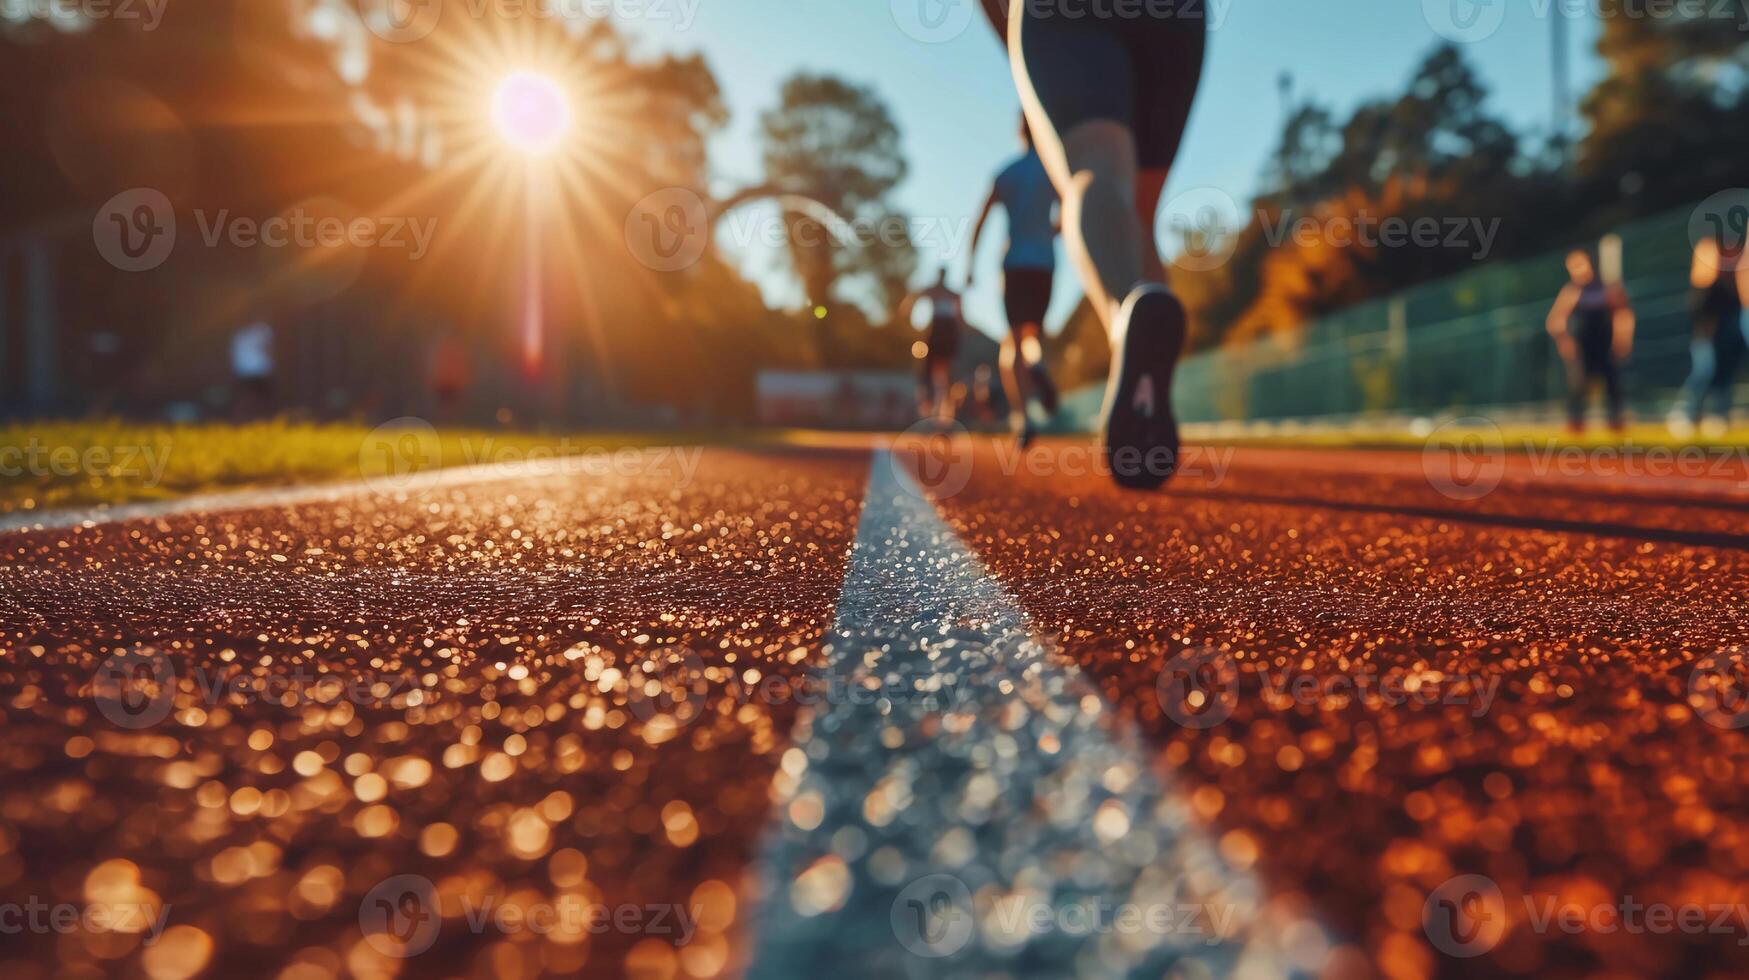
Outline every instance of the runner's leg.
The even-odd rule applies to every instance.
[[[1011,423],[1017,432],[1023,429],[1028,402],[1032,396],[1031,374],[1019,364],[1019,352],[1014,332],[1001,341],[999,361],[1003,384],[1010,406]]]
[[[1164,273],[1153,238],[1153,225],[1168,169],[1176,155],[1200,75],[1206,31],[1200,8],[1191,2],[1169,17],[1132,19],[1123,23],[1068,19],[1034,11],[1029,1],[1009,21],[1009,42],[1017,84],[1040,155],[1062,197],[1064,235],[1070,256],[1094,309],[1109,329],[1120,306],[1137,284],[1163,282]]]

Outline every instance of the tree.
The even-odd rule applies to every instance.
[[[1580,147],[1578,167],[1584,195],[1606,209],[1602,218],[1615,219],[1694,200],[1749,179],[1749,1],[1725,0],[1659,17],[1636,15],[1633,0],[1602,0],[1603,29],[1597,49],[1609,68],[1606,76],[1586,98],[1581,109],[1590,128]]]
[[[892,311],[916,268],[916,252],[904,230],[907,219],[891,204],[890,195],[908,174],[908,165],[902,153],[900,132],[885,104],[872,89],[832,77],[800,73],[783,82],[778,105],[760,117],[767,183],[825,206],[861,232],[853,241],[839,241],[818,217],[792,207],[784,212],[790,255],[809,301],[829,306],[842,297],[838,287],[846,279],[861,279],[859,291],[881,314]]]
[[[1272,165],[1275,191],[1255,202],[1251,224],[1237,233],[1228,262],[1213,270],[1173,268],[1168,273],[1192,314],[1192,343],[1199,346],[1296,329],[1312,318],[1453,271],[1473,258],[1468,252],[1421,246],[1380,247],[1367,241],[1338,242],[1319,235],[1308,241],[1283,231],[1308,218],[1320,228],[1378,227],[1383,221],[1513,214],[1529,178],[1514,171],[1520,160],[1519,140],[1507,125],[1487,110],[1487,89],[1455,45],[1445,44],[1430,50],[1399,96],[1365,102],[1341,123],[1326,109],[1310,102],[1290,112]]]

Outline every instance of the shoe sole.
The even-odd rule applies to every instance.
[[[1114,345],[1116,362],[1108,386],[1103,418],[1105,453],[1114,481],[1127,489],[1158,490],[1173,474],[1178,464],[1180,441],[1172,406],[1172,380],[1185,341],[1187,317],[1179,300],[1164,289],[1142,289],[1128,299],[1119,320],[1123,332]],[[1145,384],[1152,386],[1151,411],[1137,404],[1137,395]]]

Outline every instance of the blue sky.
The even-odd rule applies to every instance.
[[[947,258],[957,276],[965,269],[964,243],[951,237],[975,218],[996,168],[1014,152],[1018,103],[1002,48],[980,14],[967,20],[976,0],[640,0],[651,15],[627,23],[648,47],[702,52],[723,86],[732,122],[713,147],[713,165],[727,184],[738,184],[758,177],[757,116],[774,103],[781,80],[799,70],[826,72],[875,87],[887,101],[902,131],[913,172],[898,194],[899,204],[917,219],[925,256],[920,278]],[[1243,202],[1254,193],[1281,124],[1280,72],[1292,72],[1297,93],[1344,112],[1364,99],[1400,91],[1416,64],[1441,37],[1433,22],[1447,29],[1470,22],[1449,15],[1504,11],[1504,22],[1463,47],[1492,89],[1491,105],[1521,129],[1544,130],[1551,116],[1550,20],[1564,4],[1553,2],[1470,7],[1479,0],[1210,0],[1214,28],[1198,104],[1166,195],[1212,186]],[[997,285],[1003,224],[995,222],[977,258],[979,285],[967,299],[968,318],[992,335],[1004,329]],[[761,284],[771,301],[788,305],[801,301],[778,255],[767,249],[728,244],[748,274]],[[1583,93],[1598,75],[1595,19],[1588,14],[1568,23],[1576,92]],[[949,17],[938,39],[918,39],[917,3],[934,4]],[[1079,299],[1080,291],[1064,268],[1049,323],[1058,325]],[[686,30],[677,29],[686,8],[694,13]]]

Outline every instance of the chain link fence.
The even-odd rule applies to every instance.
[[[1545,329],[1545,320],[1566,277],[1564,249],[1516,262],[1494,264],[1348,309],[1295,330],[1244,345],[1201,352],[1184,359],[1176,381],[1175,402],[1183,422],[1303,420],[1308,421],[1488,413],[1555,418],[1561,414],[1566,390],[1565,370]],[[1639,418],[1664,417],[1690,368],[1689,280],[1693,208],[1682,208],[1620,228],[1622,277],[1639,320],[1635,348],[1624,372],[1630,404]],[[1076,413],[1096,417],[1100,391],[1076,392]]]

